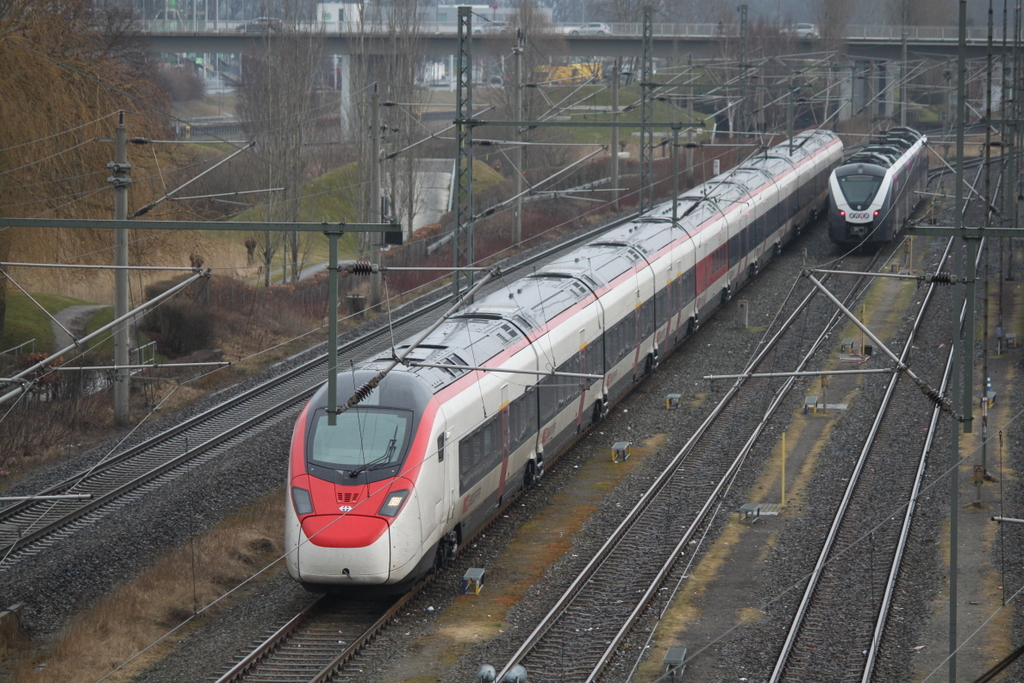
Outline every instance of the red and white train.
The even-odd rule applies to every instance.
[[[670,201],[465,308],[435,330],[365,399],[328,425],[326,385],[317,392],[298,416],[291,442],[285,537],[289,575],[312,589],[368,585],[402,586],[452,558],[461,543],[519,490],[533,481],[580,433],[604,415],[608,406],[658,365],[659,356],[674,348],[824,206],[829,175],[842,159],[842,142],[831,132],[812,129],[680,196],[675,223]],[[338,374],[337,404],[344,405],[354,391],[391,361],[391,352]],[[501,370],[574,373],[601,377],[515,374]],[[416,361],[442,367],[415,366]]]

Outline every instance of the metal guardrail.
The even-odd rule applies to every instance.
[[[28,353],[35,353],[36,339],[33,338],[16,346],[6,350],[0,351],[0,355],[18,355],[24,347],[29,347]]]
[[[134,350],[136,354],[136,363],[140,365],[145,364],[155,364],[156,346],[156,341],[152,341],[144,345],[138,347]]]

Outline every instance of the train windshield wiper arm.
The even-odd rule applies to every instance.
[[[384,453],[379,457],[374,459],[353,471],[349,474],[350,478],[355,478],[362,472],[383,467],[390,466],[392,458],[396,450],[398,426],[396,428],[393,436],[389,441]]]

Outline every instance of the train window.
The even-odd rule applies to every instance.
[[[511,401],[508,412],[509,432],[509,448],[514,449],[526,441],[536,430],[536,404],[535,400],[536,392],[531,389],[527,389],[526,393]]]
[[[654,299],[649,299],[641,305],[641,340],[653,334],[655,328],[654,303]]]
[[[547,376],[543,378],[538,384],[539,417],[542,424],[547,422],[554,417],[557,412],[558,402],[557,388],[555,384],[556,377]]]
[[[376,408],[361,408],[357,407],[336,416],[336,425],[330,427],[326,410],[320,408],[314,416],[312,434],[308,447],[307,458],[311,463],[331,469],[347,471],[378,470],[400,465],[405,457],[409,442],[413,420],[411,411]]]
[[[668,319],[670,312],[670,297],[674,283],[670,283],[664,288],[658,291],[655,297],[655,327],[659,326]]]
[[[600,335],[588,345],[588,372],[594,374],[603,374],[604,370],[604,338]]]
[[[444,462],[444,452],[445,436],[443,433],[437,436],[437,446],[438,462]]]
[[[555,412],[563,407],[574,397],[578,395],[579,380],[575,378],[562,376],[547,377],[551,384],[552,399],[557,406]],[[576,354],[558,367],[556,371],[562,373],[579,373],[580,355]],[[548,418],[553,417],[555,413],[551,413]]]
[[[711,256],[711,264],[712,276],[719,274],[719,272],[727,266],[728,252],[728,243],[721,246],[714,251]]]
[[[501,415],[499,413],[459,443],[459,461],[460,495],[463,495],[489,472],[501,463],[503,456],[497,429]]]
[[[615,350],[615,359],[617,361],[626,356],[628,352],[634,348],[637,329],[638,313],[635,308],[632,313],[626,316],[617,326],[618,330],[617,339],[617,346]]]
[[[867,206],[875,196],[883,180],[882,176],[878,176],[862,174],[852,174],[837,177],[840,189],[849,204],[856,209],[861,209]]]
[[[683,274],[682,281],[682,299],[685,304],[690,302],[696,297],[696,276],[694,268],[690,268]]]

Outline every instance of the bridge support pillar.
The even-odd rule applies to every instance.
[[[854,86],[854,69],[841,68],[834,72],[837,80],[838,87],[837,120],[842,121],[848,120],[852,118]]]
[[[354,55],[344,54],[335,55],[336,63],[337,88],[340,96],[340,124],[342,139],[346,138],[353,121],[358,120],[358,114],[353,108],[358,105],[351,99],[352,87],[352,60],[356,58]]]

